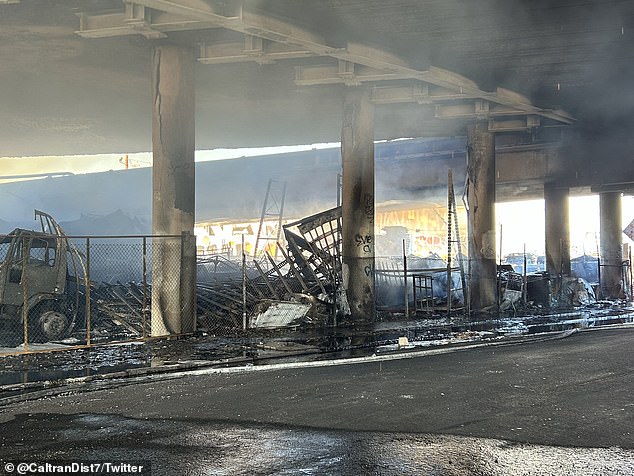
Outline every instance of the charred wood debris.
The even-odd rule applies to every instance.
[[[346,307],[345,294],[341,289],[341,270],[340,245],[341,207],[337,207],[285,225],[283,229],[286,247],[276,243],[279,256],[274,257],[266,251],[256,259],[247,256],[244,268],[241,261],[233,261],[220,255],[197,259],[197,308],[198,328],[214,332],[241,332],[246,316],[247,328],[270,328],[325,324],[334,318],[336,310],[345,313]],[[151,283],[142,284],[134,282],[112,284],[99,282],[91,282],[91,318],[96,324],[93,332],[98,334],[142,337],[149,334],[151,306]]]
[[[218,255],[197,259],[197,306],[198,328],[215,333],[238,333],[246,329],[293,328],[340,323],[344,322],[349,309],[342,283],[341,238],[341,207],[336,207],[285,225],[283,229],[286,247],[276,242],[278,257],[265,252],[257,258],[247,257],[244,263]],[[592,287],[582,278],[572,278],[559,283],[559,293],[555,295],[551,292],[551,278],[544,272],[525,275],[514,272],[511,266],[501,266],[499,270],[499,304],[494,311],[497,315],[546,314],[556,308],[568,308],[596,303]],[[100,332],[110,338],[114,335],[143,337],[149,334],[151,306],[151,283],[141,284],[135,282],[111,284],[92,282],[91,287],[91,311],[96,324],[93,328],[98,339]],[[377,284],[402,290],[406,278],[394,279],[395,269],[386,270],[384,264],[377,267]],[[433,308],[436,312],[415,317],[445,317],[447,295],[433,291]],[[403,309],[393,308],[385,298],[387,305],[382,308],[378,302],[379,320],[403,319]],[[436,256],[435,267],[428,269],[432,280],[442,288],[446,288],[447,276]],[[452,289],[452,298],[455,302],[455,312],[464,317],[465,310],[462,289],[457,295]],[[414,274],[409,274],[407,284],[413,283]],[[377,298],[380,302],[386,293],[378,292]],[[394,261],[394,268],[398,268],[398,261]],[[460,278],[452,275],[452,281]]]

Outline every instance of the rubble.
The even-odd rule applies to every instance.
[[[346,292],[342,284],[341,237],[341,207],[336,207],[285,225],[283,229],[286,246],[276,243],[282,258],[276,260],[266,252],[256,258],[238,262],[219,255],[207,256],[198,260],[196,294],[198,329],[214,334],[231,334],[250,330],[295,329],[336,325],[350,313]],[[100,280],[109,274],[100,269],[92,270],[89,294],[83,277],[74,284],[76,320],[72,335],[80,344],[87,341],[87,328],[94,343],[145,338],[150,335],[152,281],[137,269],[116,266],[116,269],[130,274],[127,282],[107,282]],[[463,312],[464,296],[459,268],[447,269],[447,263],[438,256],[432,255],[426,258],[407,256],[407,274],[405,274],[403,257],[376,257],[377,307],[380,319],[393,320],[401,315],[406,303],[415,315],[437,319],[444,316],[452,319],[449,309]],[[596,302],[593,286],[582,278],[561,278],[556,284],[557,294],[553,295],[551,277],[545,272],[517,274],[509,264],[498,268],[499,298],[498,316],[515,316],[521,313],[546,314],[551,310],[589,306]],[[80,277],[86,257],[75,250],[74,275]],[[143,252],[133,248],[134,260],[146,258],[145,241]],[[448,276],[451,280],[450,302],[447,303]],[[69,241],[59,229],[60,240]],[[86,304],[88,293],[91,298],[87,313]],[[107,254],[106,259],[121,258]],[[590,261],[591,268],[597,263]],[[585,258],[580,263],[589,263]]]
[[[290,327],[299,325],[300,321],[304,318],[312,306],[309,304],[294,302],[275,301],[270,303],[266,310],[255,316],[251,325],[252,328],[269,328]]]
[[[350,313],[346,293],[342,286],[341,239],[341,207],[336,207],[285,225],[283,229],[286,247],[276,243],[282,259],[275,260],[266,252],[256,259],[245,261],[244,276],[242,264],[220,256],[207,257],[198,261],[197,305],[199,329],[223,333],[249,329],[295,328],[333,324]],[[407,278],[407,298],[413,310],[424,311],[425,316],[437,318],[447,313],[447,263],[438,256],[433,255],[426,258],[408,256],[408,273],[406,279],[403,272],[403,258],[383,257],[376,260],[377,307],[382,313],[403,311],[404,287]],[[580,278],[565,279],[560,283],[558,296],[551,294],[551,279],[546,272],[535,272],[524,275],[514,271],[512,265],[499,266],[500,303],[496,312],[514,316],[522,312],[548,313],[550,309],[589,305],[595,301],[592,286]],[[100,313],[109,316],[113,323],[135,335],[147,332],[149,312],[137,284],[100,285],[92,292],[99,298],[97,308]],[[451,270],[451,309],[463,310],[464,298],[458,268]],[[415,286],[423,277],[428,283],[424,286]]]
[[[106,339],[137,338],[149,335],[149,297],[150,288],[148,287],[144,296],[143,288],[132,282],[125,285],[121,284],[91,283],[91,318],[95,320],[92,324],[94,328],[94,337],[97,341]],[[80,329],[77,334],[82,334]]]
[[[559,293],[557,297],[559,307],[574,307],[587,306],[596,302],[596,298],[594,290],[590,284],[584,278],[565,278],[561,285]]]

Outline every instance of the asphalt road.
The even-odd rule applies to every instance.
[[[75,392],[13,404],[0,410],[0,459],[13,462],[24,460],[151,461],[152,474],[386,474],[499,475],[544,474],[634,475],[634,328],[579,332],[565,339],[506,346],[485,347],[422,357],[326,367],[279,369],[230,373],[201,372],[169,379],[156,379],[87,392]]]

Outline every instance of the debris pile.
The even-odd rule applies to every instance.
[[[265,251],[260,261],[253,260],[253,269],[246,273],[246,278],[218,280],[211,286],[199,281],[198,288],[199,322],[208,329],[215,329],[219,327],[239,329],[246,323],[247,327],[261,328],[282,327],[311,323],[324,322],[332,316],[336,308],[345,310],[346,301],[340,289],[341,277],[340,242],[341,208],[337,207],[305,218],[284,226],[284,236],[287,243],[287,249],[277,244],[283,258],[277,261]]]
[[[336,207],[285,225],[283,230],[286,247],[277,242],[277,249],[281,256],[272,257],[267,251],[253,259],[236,262],[219,255],[208,256],[197,261],[197,306],[198,328],[224,334],[249,329],[289,328],[338,322],[336,318],[350,314],[342,277],[341,243],[342,209]],[[86,306],[87,292],[84,279],[87,257],[72,244],[49,215],[35,212],[47,229],[37,233],[17,231],[5,239],[8,257],[0,271],[6,286],[15,288],[14,322],[19,323],[20,279],[32,270],[39,279],[33,278],[30,289],[47,293],[52,303],[69,302],[65,307],[32,306],[39,317],[35,322],[45,325],[51,317],[62,316],[66,307],[73,310],[72,321],[67,324],[77,339],[83,340],[88,327],[95,342],[145,337],[150,335],[152,296],[151,285],[143,271],[143,283],[135,266],[113,266],[123,274],[122,282],[106,283],[105,274],[91,274],[90,303]],[[424,312],[429,317],[450,316],[450,311],[461,307],[465,301],[464,258],[460,253],[457,257],[460,268],[453,268],[438,256],[376,257],[377,310],[398,315],[405,309]],[[502,314],[592,305],[596,300],[592,285],[582,278],[559,278],[556,282],[545,272],[519,274],[509,265],[500,265],[498,269],[499,299],[497,309]],[[116,253],[102,253],[100,261],[93,257],[91,269],[117,260]],[[50,280],[56,294],[50,295],[40,274],[42,268],[56,274]],[[597,264],[585,258],[579,262],[587,272]],[[137,261],[129,258],[131,248],[136,254],[137,248],[129,246],[127,265]],[[69,254],[68,262],[54,259]],[[145,270],[145,240],[142,255]],[[21,261],[24,250],[29,259]],[[11,307],[5,302],[4,313]]]
[[[149,286],[144,290],[142,286],[132,282],[124,284],[91,283],[90,303],[91,317],[91,327],[95,327],[92,334],[96,340],[109,340],[130,337],[143,337],[149,334],[149,320],[150,290]]]

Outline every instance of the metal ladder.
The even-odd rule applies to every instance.
[[[278,243],[281,235],[284,206],[287,182],[269,179],[265,198],[260,219],[258,231],[255,246],[253,252],[253,257],[257,258],[260,250],[261,242],[270,241],[274,243]],[[277,221],[276,228],[274,231],[274,236],[270,236],[266,234],[265,224],[266,218],[276,217]],[[278,248],[276,245],[275,258],[277,258]],[[266,243],[261,248],[266,249]]]
[[[457,249],[457,254],[455,257],[459,264],[458,268],[460,271],[463,296],[466,305],[467,297],[465,293],[467,289],[463,259],[462,247],[459,228],[458,218],[453,181],[453,176],[452,169],[448,169],[447,229],[447,316],[450,317],[451,312],[452,278],[452,260],[453,244],[455,244]],[[454,292],[461,289],[453,289]]]

